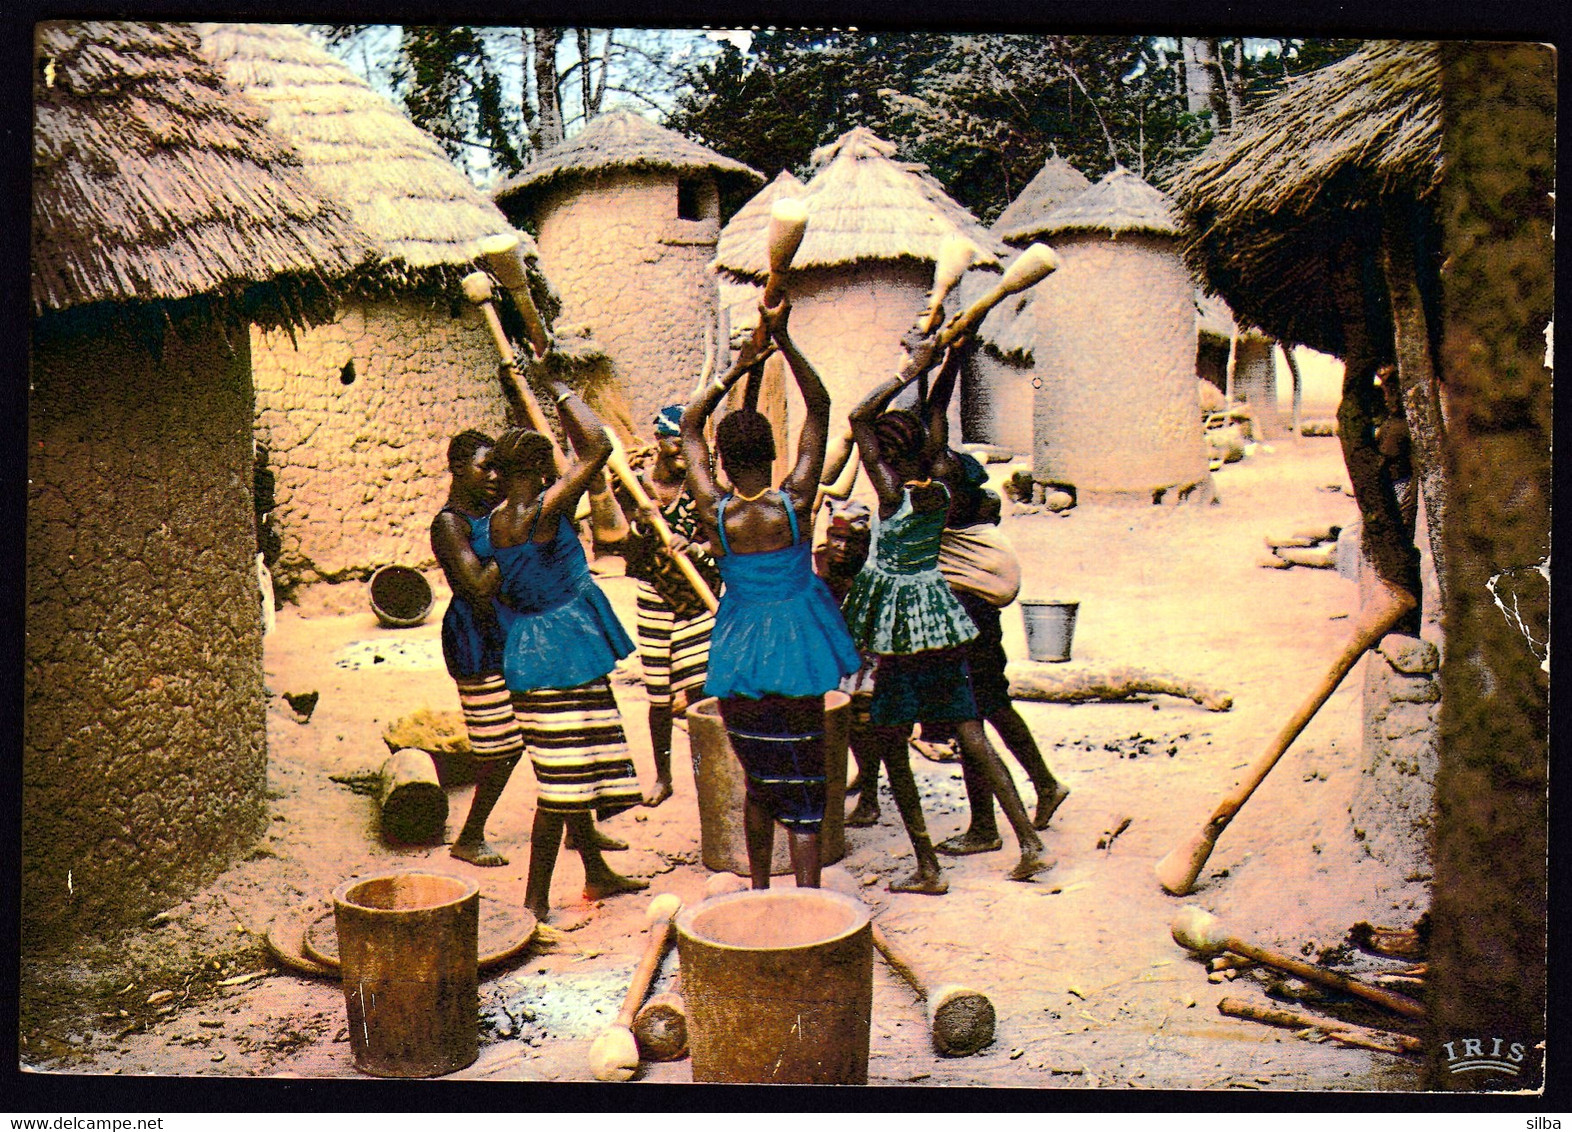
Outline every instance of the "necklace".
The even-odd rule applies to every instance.
[[[921,489],[931,487],[934,481],[931,477],[920,481],[916,480],[907,481],[903,486],[910,488],[914,488]]]
[[[754,502],[761,498],[766,494],[774,489],[767,485],[754,494],[750,495],[737,491],[734,492],[737,498],[746,502]]]

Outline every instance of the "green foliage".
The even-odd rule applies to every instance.
[[[393,73],[394,86],[403,92],[404,104],[412,120],[435,136],[452,158],[463,159],[471,146],[486,149],[492,165],[505,173],[517,172],[524,164],[521,144],[521,107],[505,101],[499,65],[493,58],[477,28],[459,25],[405,25],[402,29],[399,54]]]
[[[747,54],[730,45],[685,69],[682,88],[666,124],[771,176],[785,168],[805,178],[812,150],[859,124],[895,142],[903,156],[924,162],[953,196],[990,223],[1055,152],[1095,180],[1119,163],[1161,187],[1178,164],[1209,142],[1217,125],[1212,112],[1187,110],[1179,48],[1175,41],[1141,36],[1051,36],[1012,34],[771,32],[756,33]],[[1223,43],[1226,87],[1246,104],[1285,79],[1348,54],[1359,41],[1279,40]]]

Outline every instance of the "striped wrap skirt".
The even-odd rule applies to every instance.
[[[564,813],[593,811],[601,819],[638,805],[642,796],[609,680],[603,677],[572,688],[511,692],[513,712],[529,752],[537,783],[537,805],[540,809]]]
[[[677,691],[685,693],[691,702],[700,698],[707,673],[711,635],[714,625],[714,614],[704,608],[692,617],[679,617],[668,602],[649,584],[641,581],[637,587],[636,635],[646,691],[651,705],[670,706]]]
[[[478,761],[494,761],[516,756],[522,753],[524,745],[512,707],[510,695],[501,672],[471,677],[455,677],[459,697],[472,755]]]
[[[731,696],[718,701],[728,739],[745,772],[747,796],[790,830],[817,834],[827,805],[824,746],[825,718],[823,697],[764,696],[758,699]]]

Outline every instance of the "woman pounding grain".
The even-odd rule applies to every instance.
[[[943,452],[915,412],[885,409],[896,395],[930,367],[933,346],[920,340],[906,343],[912,358],[899,374],[878,386],[848,415],[860,456],[880,502],[869,559],[843,604],[846,623],[858,645],[878,655],[870,713],[874,736],[917,859],[917,872],[889,886],[891,891],[942,895],[948,888],[926,828],[906,747],[915,722],[954,723],[964,757],[983,769],[1016,834],[1021,854],[1008,879],[1024,881],[1053,866],[1039,857],[1043,848],[1004,765],[984,735],[972,690],[965,646],[978,631],[937,568],[941,538],[952,498],[949,489],[932,475],[934,462]],[[959,348],[951,347],[945,370],[959,362]]]
[[[488,462],[496,441],[478,430],[467,430],[452,437],[446,457],[452,483],[445,504],[432,521],[430,532],[432,549],[453,593],[442,622],[441,643],[446,668],[455,682],[476,767],[475,789],[467,820],[449,852],[454,857],[482,867],[504,866],[508,860],[485,841],[485,824],[524,749],[503,675],[504,637],[493,600],[501,584],[497,564],[476,554],[472,544],[473,527],[484,520],[498,497],[496,477]]]
[[[830,400],[817,374],[787,333],[789,305],[761,309],[761,317],[787,361],[803,398],[805,414],[795,467],[777,489],[770,484],[775,447],[768,419],[753,409],[739,409],[722,418],[716,429],[716,449],[732,490],[724,493],[714,478],[703,426],[734,382],[747,371],[752,352],[687,406],[680,421],[690,489],[713,547],[719,550],[718,567],[725,585],[712,634],[706,693],[717,697],[730,742],[746,772],[745,830],[752,888],[769,888],[775,820],[786,827],[797,886],[820,886],[819,834],[826,802],[823,696],[860,665],[834,597],[812,570],[812,513],[826,449]]]
[[[514,712],[529,750],[538,785],[525,904],[543,922],[547,919],[552,875],[565,826],[585,868],[585,899],[594,900],[647,888],[647,883],[615,874],[600,856],[604,841],[592,822],[637,805],[642,798],[607,673],[634,648],[605,596],[591,577],[584,551],[570,521],[582,494],[600,474],[613,448],[599,419],[564,383],[551,383],[575,460],[555,481],[551,443],[542,433],[512,428],[499,439],[490,460],[501,481],[503,501],[475,530],[475,552],[494,557],[500,570],[502,618],[507,634],[502,666]]]

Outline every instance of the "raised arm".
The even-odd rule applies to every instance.
[[[574,452],[574,458],[559,478],[546,489],[541,502],[541,520],[561,514],[573,517],[582,493],[598,481],[603,484],[602,469],[612,450],[612,445],[598,416],[564,382],[552,381],[551,386],[564,428]],[[555,528],[541,523],[538,529],[549,532]]]
[[[828,437],[831,400],[818,373],[790,337],[788,327],[790,301],[783,301],[779,307],[771,309],[760,306],[761,316],[791,369],[805,406],[805,417],[798,439],[796,464],[781,486],[797,501],[800,510],[811,514],[824,466]]]
[[[755,365],[761,362],[767,355],[756,350],[750,338],[745,341],[735,362],[728,370],[698,392],[685,408],[680,421],[680,433],[687,470],[686,483],[700,521],[712,529],[716,526],[716,506],[721,494],[719,486],[714,477],[710,449],[705,436],[705,424],[735,383]]]
[[[969,341],[963,338],[948,348],[940,373],[934,381],[923,409],[925,418],[926,432],[924,455],[933,466],[934,474],[942,479],[950,479],[949,406]]]
[[[862,464],[884,510],[899,504],[902,492],[902,485],[881,459],[880,445],[874,430],[874,423],[900,391],[932,367],[936,348],[931,339],[913,340],[914,331],[903,340],[908,350],[908,361],[897,374],[878,385],[847,416]]]

